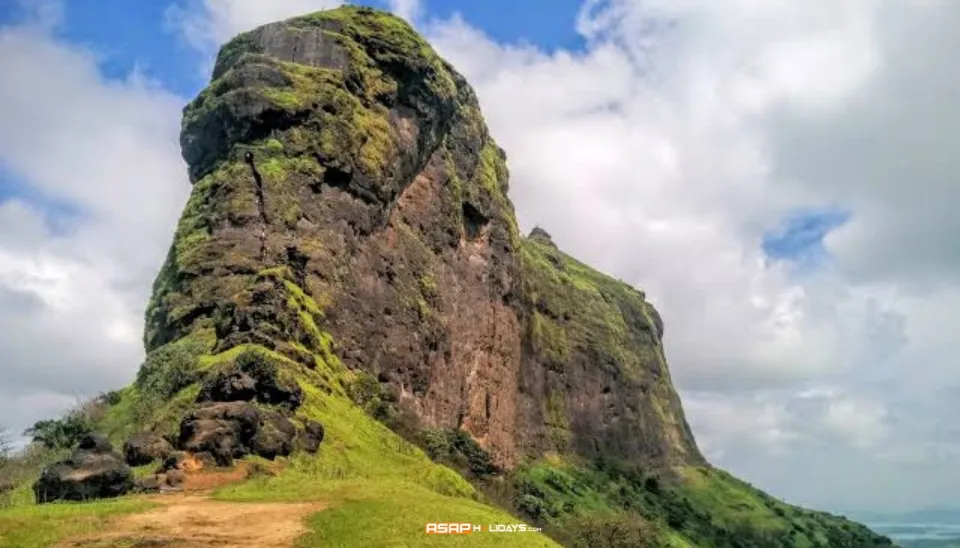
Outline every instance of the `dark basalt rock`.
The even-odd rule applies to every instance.
[[[172,445],[164,438],[156,434],[148,432],[142,432],[133,435],[124,445],[123,450],[125,461],[131,466],[138,466],[143,465],[166,458],[173,450]]]
[[[150,493],[178,489],[187,480],[184,472],[177,470],[169,470],[171,471],[157,473],[153,475],[136,479],[134,483],[134,491],[142,493]]]
[[[113,451],[112,445],[106,437],[95,433],[90,433],[83,436],[79,441],[77,447],[78,450],[91,451],[97,453],[109,453]]]
[[[558,249],[556,245],[553,241],[551,235],[545,230],[538,226],[533,228],[528,237],[529,239],[534,240],[554,248],[554,249]]]
[[[294,411],[301,405],[304,397],[302,389],[295,383],[281,379],[276,365],[257,352],[246,352],[238,357],[232,366],[219,372],[203,384],[197,399],[198,402],[217,402],[254,401],[270,405],[278,405],[289,411]]]
[[[161,464],[157,469],[157,473],[161,473],[173,470],[182,470],[186,468],[191,456],[186,451],[173,451],[164,458]]]
[[[288,456],[293,452],[295,439],[297,431],[294,425],[279,413],[268,412],[263,415],[263,419],[257,432],[251,441],[251,452],[268,459],[272,460],[279,456]]]
[[[248,402],[230,402],[211,405],[197,410],[186,416],[181,423],[179,445],[182,449],[194,453],[209,453],[219,467],[232,465],[234,459],[250,454],[259,455],[269,459],[289,455],[292,451],[296,430],[291,422],[277,412],[259,410]]]
[[[253,401],[257,395],[257,383],[252,377],[240,371],[226,371],[219,374],[204,385],[198,397],[198,401],[228,402],[233,401]]]
[[[305,423],[303,431],[300,432],[297,439],[298,447],[302,450],[309,453],[316,453],[325,436],[325,431],[322,423],[310,420]]]
[[[119,454],[113,451],[111,444],[104,437],[97,435],[88,435],[83,438],[74,452],[70,457],[45,468],[33,486],[36,501],[40,504],[61,500],[76,501],[117,497],[127,493],[134,488],[134,480],[132,471]]]

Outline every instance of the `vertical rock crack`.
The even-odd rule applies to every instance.
[[[248,151],[245,155],[244,159],[250,167],[255,183],[255,193],[258,212],[259,213],[260,229],[259,233],[260,247],[259,256],[261,261],[265,260],[266,248],[266,228],[269,221],[268,220],[265,208],[265,202],[262,178],[255,165],[253,153]]]

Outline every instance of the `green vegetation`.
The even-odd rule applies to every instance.
[[[815,548],[891,546],[889,540],[873,533],[861,525],[827,514],[804,510],[778,501],[721,471],[711,468],[682,468],[670,474],[605,462],[574,462],[554,459],[535,463],[519,468],[512,476],[512,504],[524,515],[545,526],[548,533],[570,546],[586,545],[603,547],[626,546],[613,539],[603,540],[611,528],[623,529],[628,539],[632,533],[645,538],[643,546],[686,546],[706,548]]]
[[[299,379],[308,399],[298,412],[298,418],[318,420],[325,426],[326,438],[317,456],[295,455],[279,474],[263,476],[219,490],[214,496],[220,500],[243,501],[287,501],[320,500],[332,506],[310,519],[312,532],[300,541],[300,546],[383,547],[462,545],[463,539],[427,537],[424,530],[426,522],[516,523],[518,519],[501,510],[481,503],[473,486],[453,470],[431,461],[424,451],[402,438],[372,416],[383,408],[375,402],[381,397],[376,380],[368,376],[339,373],[353,401],[344,394],[321,390],[320,371],[301,370]],[[472,439],[460,433],[449,435],[453,453],[470,455],[466,458],[483,471],[484,454]],[[511,538],[519,548],[558,546],[543,535],[529,533]],[[496,546],[504,541],[494,533],[465,537],[471,546]]]
[[[503,512],[476,502],[440,496],[425,490],[416,489],[394,492],[390,489],[377,488],[374,500],[352,499],[334,508],[315,515],[309,523],[314,532],[301,540],[298,546],[304,548],[316,546],[343,548],[373,548],[444,547],[499,548],[505,546],[521,548],[560,548],[555,542],[538,533],[496,533],[482,532],[465,535],[425,535],[424,528],[426,522],[474,523],[486,527],[490,524],[512,524],[518,521]]]
[[[93,432],[93,427],[83,414],[71,413],[60,419],[41,420],[25,431],[25,435],[31,436],[34,442],[39,443],[50,449],[67,449],[72,447],[85,435]]]
[[[51,546],[58,540],[97,532],[102,530],[112,517],[123,514],[144,511],[154,506],[141,499],[131,497],[126,499],[80,503],[63,503],[40,505],[21,505],[5,510],[0,510],[0,546],[7,548],[41,548]]]
[[[627,375],[639,377],[648,362],[657,360],[656,349],[659,344],[654,331],[654,325],[644,314],[648,306],[643,294],[627,284],[615,280],[566,255],[548,243],[535,238],[529,238],[522,241],[520,256],[524,274],[524,293],[535,315],[532,325],[534,345],[539,352],[558,368],[569,361],[569,354],[574,350],[594,353],[615,364]]]
[[[436,461],[448,463],[458,469],[469,473],[474,477],[481,478],[492,475],[498,474],[502,471],[493,463],[490,454],[482,449],[472,437],[462,430],[433,430],[427,429],[419,434],[419,441],[428,455]]]

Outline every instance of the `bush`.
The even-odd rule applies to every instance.
[[[96,400],[108,406],[114,406],[120,403],[122,396],[122,391],[117,390],[102,393]]]
[[[374,418],[382,422],[389,423],[394,419],[396,413],[392,405],[393,398],[381,386],[376,378],[366,373],[359,373],[356,379],[349,383],[346,388],[349,397],[358,405]]]
[[[548,517],[549,512],[545,501],[532,494],[522,494],[518,499],[516,504],[519,511],[534,520],[542,520]]]
[[[0,465],[10,459],[9,458],[12,445],[11,440],[9,433],[6,428],[0,428]]]
[[[489,453],[482,448],[477,443],[467,432],[458,429],[445,431],[439,430],[424,430],[419,437],[420,444],[431,459],[442,462],[446,462],[460,468],[465,468],[476,476],[481,477],[501,474],[501,470],[493,462]]]
[[[135,384],[143,394],[148,394],[161,402],[173,396],[188,386],[200,380],[201,374],[198,369],[198,359],[208,351],[208,345],[198,336],[191,335],[170,343],[158,348],[150,353],[138,373]]]
[[[483,476],[497,474],[501,471],[494,465],[488,452],[482,449],[472,437],[464,431],[459,429],[451,432],[449,442],[453,453],[465,460],[468,468],[471,472],[478,476]]]
[[[451,455],[451,448],[448,437],[446,432],[439,430],[424,430],[421,435],[421,443],[425,452],[432,460],[439,461],[449,459]]]
[[[83,436],[93,432],[93,427],[91,423],[83,414],[72,412],[62,418],[39,421],[25,431],[24,435],[31,436],[34,443],[38,443],[49,449],[68,449],[76,445]]]
[[[668,546],[663,539],[663,531],[659,525],[632,514],[614,514],[610,515],[595,515],[579,518],[573,521],[567,530],[572,548],[659,548]]]

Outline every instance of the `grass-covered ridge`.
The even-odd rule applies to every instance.
[[[618,401],[636,400],[616,413],[631,416],[649,429],[648,443],[656,447],[643,447],[645,454],[637,454],[631,449],[616,451],[642,459],[648,457],[661,463],[699,463],[703,461],[683,414],[679,398],[674,390],[661,339],[663,328],[659,314],[640,290],[600,272],[560,251],[544,231],[536,229],[529,238],[522,239],[519,250],[522,279],[522,293],[528,316],[528,339],[539,360],[559,379],[566,380],[551,388],[545,400],[545,414],[556,449],[564,454],[570,441],[582,449],[591,442],[576,442],[578,426],[574,417],[567,413],[569,390],[564,385],[584,374],[582,370],[597,371],[587,379],[605,378],[608,383],[602,393],[614,392]],[[580,438],[608,425],[592,423],[579,426]],[[618,436],[637,436],[637,431],[626,431]],[[607,423],[616,421],[612,416],[605,418]]]
[[[743,548],[801,548],[882,547],[892,546],[890,540],[874,533],[865,527],[838,516],[807,510],[784,503],[721,471],[710,467],[689,467],[677,470],[674,477],[664,477],[659,472],[603,462],[588,462],[549,458],[520,467],[513,475],[513,502],[522,514],[546,526],[548,532],[570,546],[629,546],[611,540],[604,544],[603,531],[619,528],[624,536],[634,535],[639,546],[656,547]]]

